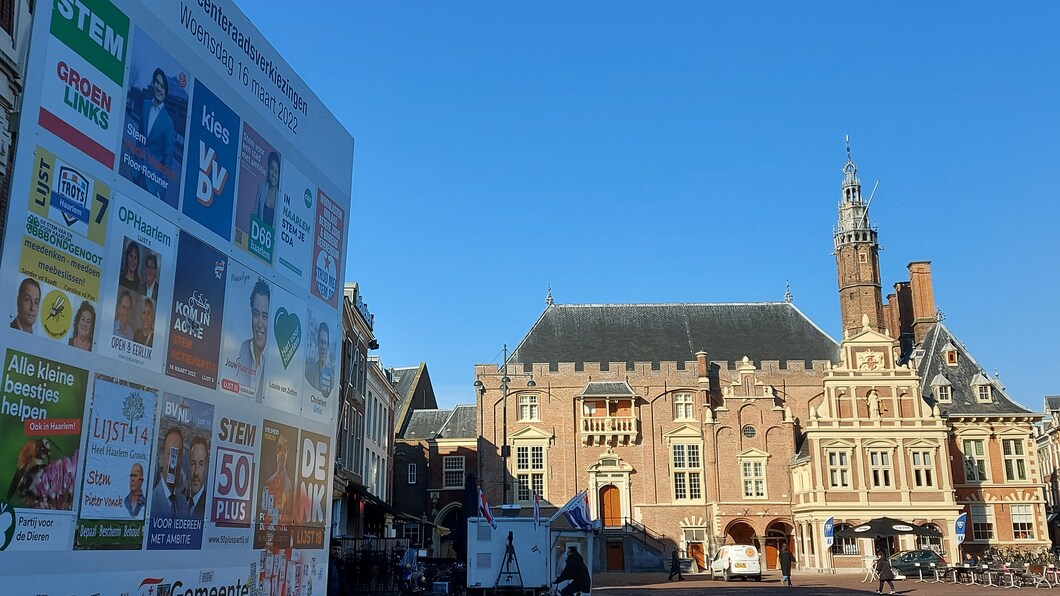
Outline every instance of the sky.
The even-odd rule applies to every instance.
[[[346,280],[358,282],[374,318],[381,361],[385,367],[428,366],[441,407],[474,402],[474,364],[501,362],[503,344],[513,350],[542,314],[549,284],[556,304],[781,301],[788,281],[797,307],[835,339],[841,336],[832,229],[836,222],[847,134],[867,198],[878,180],[869,215],[879,230],[883,291],[906,279],[909,261],[931,260],[936,302],[947,324],[990,375],[996,369],[1011,398],[1036,412],[1043,409],[1043,396],[1060,394],[1057,240],[1060,107],[1060,3],[1034,2],[999,6],[995,3],[643,2],[409,2],[316,1],[295,5],[275,0],[236,0],[240,7],[351,133],[356,143]]]

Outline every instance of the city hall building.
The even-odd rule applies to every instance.
[[[597,570],[659,569],[675,546],[701,569],[721,544],[755,544],[773,569],[779,544],[787,542],[804,568],[860,568],[875,549],[934,548],[950,560],[998,546],[1035,551],[1048,544],[1043,486],[1035,454],[1033,428],[1040,416],[1014,403],[996,378],[990,377],[936,315],[929,262],[910,263],[908,280],[896,284],[884,301],[879,271],[877,233],[869,220],[855,164],[847,155],[834,239],[844,337],[837,343],[787,299],[774,303],[620,304],[562,305],[549,300],[544,311],[503,365],[476,365],[483,490],[491,504],[520,503],[526,515],[537,492],[548,515],[579,491],[588,490],[591,511],[601,526],[594,559]],[[881,545],[865,539],[837,538],[826,547],[824,525],[832,517],[837,531],[883,515],[939,530],[941,539],[901,536]],[[964,543],[959,545],[954,526],[961,512],[969,515]]]

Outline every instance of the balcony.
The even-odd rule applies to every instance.
[[[631,444],[639,440],[639,420],[634,416],[583,416],[581,420],[581,436],[586,445],[620,444]]]

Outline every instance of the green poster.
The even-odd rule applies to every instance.
[[[107,0],[53,0],[54,6],[50,28],[52,35],[76,52],[120,86],[124,84],[124,70],[129,44],[129,18]]]
[[[72,511],[78,472],[78,453],[87,384],[87,371],[48,359],[9,348],[4,355],[3,372],[0,376],[0,500],[21,509]]]

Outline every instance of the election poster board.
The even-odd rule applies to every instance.
[[[326,592],[327,545],[340,376],[341,314],[353,171],[353,137],[232,1],[143,3],[133,0],[52,0],[35,6],[24,87],[0,265],[0,454],[0,567],[4,595],[244,593],[283,596]]]

